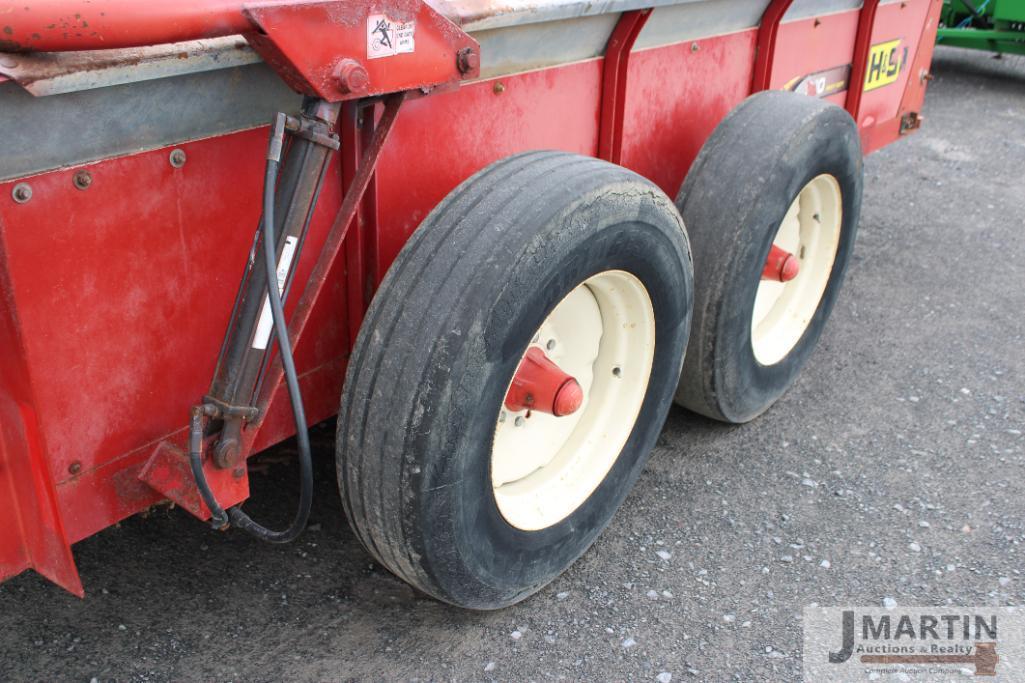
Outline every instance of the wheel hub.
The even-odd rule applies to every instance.
[[[594,492],[612,468],[631,433],[645,396],[654,356],[655,327],[653,306],[644,286],[636,277],[623,271],[605,271],[589,278],[566,296],[541,324],[521,359],[497,418],[491,456],[491,475],[496,504],[508,523],[523,530],[543,529],[566,518]]]

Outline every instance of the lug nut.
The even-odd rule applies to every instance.
[[[546,345],[547,350],[553,350],[556,346],[556,340],[554,339],[549,339]]]
[[[524,418],[521,416],[517,416],[514,421],[514,425],[518,427],[521,426],[524,422]]]
[[[22,204],[27,203],[32,198],[33,194],[31,186],[27,183],[17,183],[12,189],[12,197],[15,202]]]
[[[92,184],[92,176],[88,171],[80,170],[73,177],[73,183],[76,188],[84,191]]]
[[[460,73],[464,75],[479,70],[480,63],[478,54],[471,48],[466,47],[459,50],[457,54],[457,67]]]
[[[179,168],[183,167],[186,161],[186,153],[181,149],[175,149],[170,152],[169,159],[170,165],[175,168]]]
[[[354,59],[343,59],[339,63],[335,70],[336,79],[340,90],[344,93],[357,95],[367,93],[369,86],[369,75],[364,66]]]

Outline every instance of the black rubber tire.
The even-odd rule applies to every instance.
[[[688,336],[692,301],[692,268],[686,232],[673,203],[657,187],[628,170],[591,158],[557,152],[530,152],[498,161],[461,184],[429,215],[401,251],[373,301],[350,360],[338,418],[337,447],[338,479],[345,511],[359,540],[382,565],[427,594],[461,607],[496,609],[522,600],[556,577],[590,546],[618,508],[641,471],[671,405]],[[652,373],[638,419],[613,468],[589,499],[562,521],[539,531],[523,531],[508,524],[499,512],[491,487],[489,451],[506,388],[537,327],[566,294],[594,273],[620,268],[637,276],[647,289],[655,310],[656,340]]]
[[[767,410],[792,384],[817,343],[839,293],[854,244],[861,202],[863,172],[860,140],[855,122],[844,109],[822,100],[788,92],[768,91],[748,97],[723,120],[703,147],[675,200],[690,233],[695,261],[695,303],[693,329],[676,399],[680,405],[709,417],[731,423],[745,423]],[[781,361],[767,366],[756,361],[751,344],[752,313],[761,272],[777,230],[790,204],[810,180],[823,173],[833,174],[842,192],[842,220],[840,238],[833,268],[817,310],[801,338]]]

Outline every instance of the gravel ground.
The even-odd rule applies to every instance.
[[[351,680],[799,680],[802,606],[810,605],[876,605],[889,598],[905,605],[1025,604],[1022,547],[1025,536],[1025,275],[1025,59],[992,60],[987,54],[939,50],[921,132],[868,158],[861,232],[846,286],[819,349],[791,392],[762,418],[744,427],[725,427],[674,408],[647,471],[603,537],[574,567],[539,594],[515,607],[493,613],[466,613],[421,597],[368,559],[345,524],[333,480],[330,426],[315,430],[320,473],[312,526],[299,542],[285,547],[264,546],[239,534],[216,535],[181,512],[163,509],[127,521],[75,546],[88,598],[81,602],[29,573],[0,586],[0,680],[106,681]],[[250,511],[259,519],[286,520],[297,481],[285,446],[261,458],[267,476],[254,476]]]

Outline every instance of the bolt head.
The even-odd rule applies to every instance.
[[[88,171],[80,170],[73,177],[73,183],[76,188],[84,191],[92,184],[92,176]]]
[[[523,416],[517,416],[514,421],[514,425],[518,427],[523,425],[524,421],[524,420]]]
[[[71,475],[76,475],[80,473],[82,468],[82,465],[80,461],[74,461],[69,465],[68,470]]]
[[[356,60],[347,58],[340,61],[335,70],[336,77],[339,89],[344,93],[358,95],[365,94],[369,89],[369,75],[365,67]]]
[[[471,48],[463,48],[457,52],[457,68],[461,74],[467,74],[478,71],[480,66],[480,59],[478,53]]]
[[[33,194],[31,186],[27,183],[17,183],[12,189],[12,197],[14,201],[20,204],[26,203],[32,198]]]
[[[170,152],[169,157],[169,162],[172,167],[177,168],[183,167],[186,162],[187,157],[185,151],[181,149],[175,149]]]
[[[240,451],[238,441],[233,438],[220,440],[214,450],[214,458],[218,467],[225,468],[233,467],[237,466],[240,460]]]

